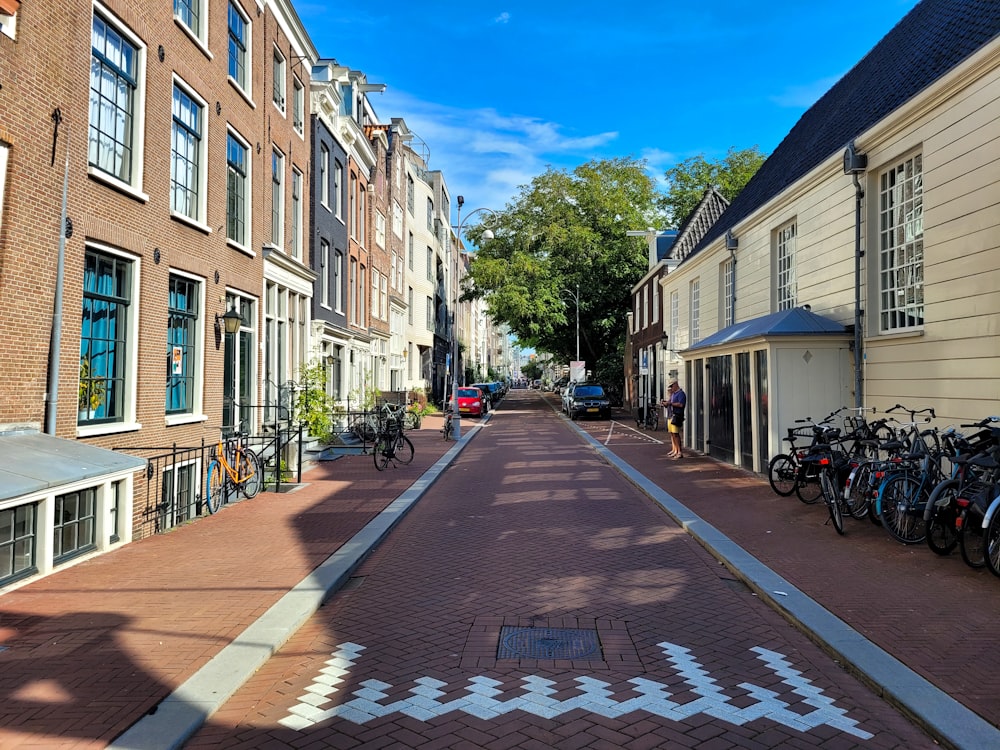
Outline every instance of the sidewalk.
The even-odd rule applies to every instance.
[[[215,516],[81,564],[0,597],[0,728],[0,747],[102,748],[148,713],[114,747],[174,747],[272,653],[377,544],[458,452],[474,441],[476,420],[463,420],[463,441],[445,444],[437,430],[438,417],[411,435],[417,448],[413,465],[376,473],[370,457],[343,458],[319,467],[304,477],[309,484],[292,494],[263,494]],[[921,716],[934,734],[961,748],[998,746],[1000,679],[975,636],[991,632],[1000,612],[993,576],[967,569],[958,557],[940,560],[924,547],[904,548],[866,521],[852,523],[843,539],[825,524],[824,509],[775,496],[762,479],[703,457],[667,461],[662,432],[643,437],[623,420],[611,430],[605,421],[580,424],[591,444],[747,582],[822,640],[890,699]],[[933,684],[983,717],[983,722],[934,689]],[[514,392],[514,398],[538,398],[535,393]],[[886,658],[868,639],[903,663]],[[612,440],[614,429],[629,440]]]

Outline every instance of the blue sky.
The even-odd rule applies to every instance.
[[[431,169],[442,170],[452,196],[465,196],[465,213],[482,206],[500,210],[519,193],[519,188],[550,167],[569,170],[592,159],[623,157],[645,158],[655,179],[683,159],[703,153],[708,160],[722,158],[729,148],[757,147],[769,154],[808,108],[878,42],[916,4],[918,0],[747,0],[618,2],[548,0],[465,3],[409,0],[301,2],[293,3],[320,54],[366,74],[370,83],[386,83],[386,93],[369,95],[382,122],[398,116],[428,145]]]

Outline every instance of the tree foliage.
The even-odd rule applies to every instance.
[[[558,361],[568,362],[576,356],[577,295],[579,300],[580,354],[597,378],[609,382],[621,382],[626,313],[630,308],[631,288],[647,270],[647,245],[642,238],[627,236],[626,232],[660,224],[656,206],[659,197],[642,161],[628,159],[589,161],[570,172],[550,168],[524,187],[515,201],[487,222],[495,239],[479,242],[486,224],[471,228],[466,235],[480,248],[470,267],[463,298],[483,297],[494,321],[507,324],[522,346],[553,354]]]
[[[760,167],[766,158],[756,145],[748,149],[738,150],[731,147],[723,160],[713,162],[700,155],[688,158],[665,172],[665,177],[669,189],[660,204],[670,227],[678,228],[697,206],[709,187],[715,187],[729,202],[735,198]]]

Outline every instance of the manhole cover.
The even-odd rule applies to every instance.
[[[517,659],[522,658],[545,659],[579,659],[594,656],[601,658],[600,644],[596,630],[567,628],[502,627],[500,635],[497,659]]]

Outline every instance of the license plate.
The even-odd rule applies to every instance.
[[[470,412],[472,408],[468,407],[460,407],[459,410],[460,413]]]
[[[586,410],[589,413],[596,413],[600,411],[599,408],[595,407],[591,407]]]

